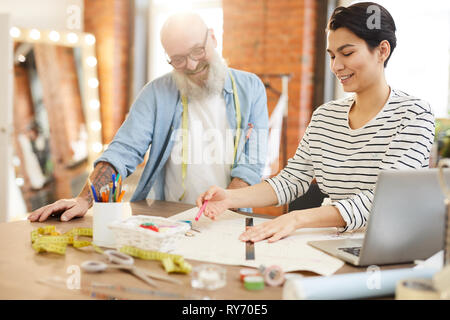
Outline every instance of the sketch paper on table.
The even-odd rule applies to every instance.
[[[255,243],[255,260],[251,261],[245,260],[245,243],[239,240],[239,236],[245,229],[245,216],[228,210],[218,217],[215,222],[202,215],[198,222],[194,220],[199,208],[194,208],[169,217],[175,220],[192,220],[194,228],[199,229],[200,233],[195,232],[195,237],[184,237],[178,243],[173,253],[183,255],[183,258],[229,265],[239,265],[253,267],[279,265],[285,272],[300,271],[308,271],[327,276],[334,273],[343,266],[344,262],[308,245],[306,241],[317,240],[335,239],[337,232],[335,228],[300,229],[292,235],[274,243],[268,243],[267,240]],[[361,237],[356,234],[340,234],[338,238],[351,237]],[[269,219],[254,218],[254,226]]]

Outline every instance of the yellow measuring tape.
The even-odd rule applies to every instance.
[[[187,153],[188,141],[188,106],[187,97],[183,96],[181,97],[182,101],[183,108],[182,119],[182,181],[183,193],[179,199],[180,202],[183,198],[184,198],[186,190],[185,185],[185,180],[187,171],[188,151]]]
[[[183,104],[182,123],[182,181],[183,193],[179,199],[180,202],[184,198],[186,190],[185,185],[185,180],[187,172],[188,152],[188,104],[187,97],[183,95],[181,98],[182,106]],[[236,161],[237,149],[241,133],[241,113],[239,97],[238,97],[236,85],[234,77],[230,71],[229,73],[232,84],[234,100],[236,115],[236,132],[234,145],[234,149],[233,160]]]
[[[135,257],[145,260],[154,260],[161,261],[164,267],[166,272],[170,273],[174,272],[179,273],[188,273],[192,270],[192,266],[187,262],[184,259],[181,255],[177,255],[165,253],[157,251],[152,251],[140,249],[135,247],[127,246],[122,246],[119,251],[129,255]]]
[[[79,236],[85,236],[92,237],[92,228],[75,228],[63,234],[57,233],[55,226],[49,225],[50,226],[41,227],[31,232],[31,236],[32,246],[35,251],[40,252],[51,252],[59,254],[65,254],[66,248],[68,244],[72,244],[74,248],[79,248],[91,245],[91,241],[78,239]]]
[[[80,236],[92,237],[93,233],[92,228],[75,228],[61,235],[52,224],[32,231],[31,236],[32,248],[39,253],[44,252],[50,252],[64,255],[68,244],[71,244],[73,247],[78,248],[84,247],[92,245],[96,252],[103,253],[103,250],[88,240],[81,240],[77,238]],[[162,262],[166,272],[170,273],[174,272],[181,273],[190,273],[192,266],[184,260],[183,256],[154,251],[150,251],[128,246],[123,246],[119,251],[138,258],[146,260],[157,260]]]

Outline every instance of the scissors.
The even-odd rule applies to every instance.
[[[135,266],[133,257],[123,253],[116,250],[107,250],[103,252],[103,253],[111,263],[109,264],[99,261],[85,261],[81,264],[81,268],[85,271],[91,273],[103,272],[109,268],[112,269],[118,269],[128,271],[135,276],[151,286],[158,287],[158,286],[151,278],[172,282],[178,284],[183,284],[179,280],[173,279],[159,274],[153,273],[149,271]]]

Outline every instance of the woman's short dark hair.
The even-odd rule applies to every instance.
[[[376,3],[370,2],[360,2],[347,7],[338,6],[333,12],[328,23],[327,30],[331,30],[335,31],[339,28],[347,28],[357,36],[365,41],[371,50],[377,47],[381,41],[386,40],[389,42],[391,49],[390,54],[384,63],[385,68],[396,45],[396,38],[395,34],[396,28],[394,20],[388,11],[382,6]]]

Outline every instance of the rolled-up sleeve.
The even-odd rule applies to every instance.
[[[109,162],[124,178],[133,173],[138,165],[144,161],[144,157],[152,141],[155,117],[155,110],[153,100],[152,85],[144,88],[131,106],[130,111],[126,119],[116,134],[113,140],[108,147],[98,159],[94,162],[94,166],[100,162]]]

